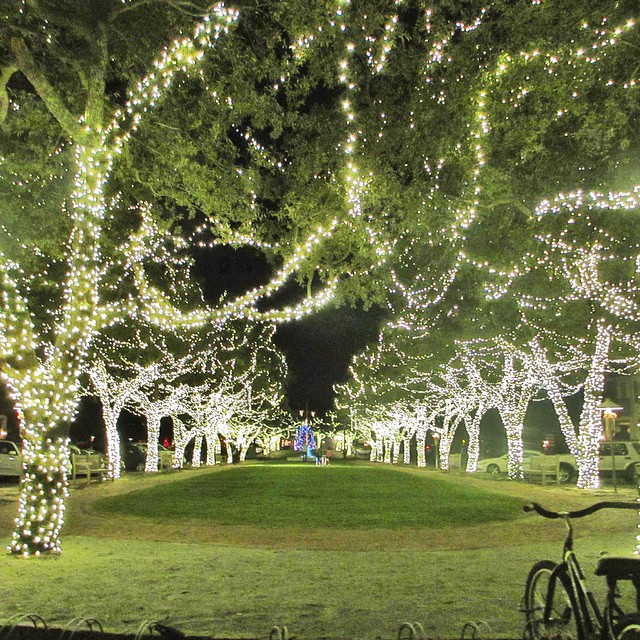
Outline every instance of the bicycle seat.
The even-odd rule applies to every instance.
[[[631,579],[640,577],[640,557],[624,557],[626,556],[614,557],[604,557],[600,558],[595,571],[595,575],[611,577],[617,579]]]

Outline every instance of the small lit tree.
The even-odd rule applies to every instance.
[[[507,437],[508,475],[511,479],[523,477],[523,441],[522,437],[525,415],[531,401],[541,387],[534,371],[525,366],[512,349],[503,341],[499,341],[494,345],[466,343],[462,346],[464,354],[462,359],[469,378],[485,397],[489,398],[488,407],[495,407],[501,416]]]

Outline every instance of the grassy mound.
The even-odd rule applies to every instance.
[[[300,527],[348,529],[387,529],[460,527],[514,519],[521,514],[521,499],[451,482],[432,474],[412,474],[385,467],[334,465],[323,467],[307,464],[287,464],[235,465],[217,469],[207,474],[176,481],[97,501],[94,508],[104,514],[127,514],[156,520],[171,521],[202,519],[214,525],[244,525],[275,528]]]

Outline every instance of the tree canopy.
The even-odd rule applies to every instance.
[[[457,332],[497,331],[526,300],[525,285],[534,281],[542,298],[562,299],[564,291],[555,271],[546,285],[540,265],[567,258],[559,238],[576,250],[579,280],[590,258],[603,266],[594,288],[610,287],[629,324],[638,320],[627,299],[635,297],[638,115],[636,2],[624,0],[603,7],[587,1],[541,0],[441,2],[436,8],[419,0],[348,1],[244,0],[233,6],[208,6],[198,0],[26,0],[2,3],[0,30],[0,274],[2,278],[2,373],[24,415],[27,466],[22,513],[12,548],[18,553],[55,548],[62,509],[34,536],[31,523],[60,498],[56,482],[64,482],[64,439],[77,397],[78,378],[98,332],[134,317],[168,332],[236,321],[283,322],[303,316],[335,299],[340,303],[387,306],[398,360],[401,346],[419,357],[444,355],[437,347]],[[217,305],[205,300],[191,276],[193,249],[215,252],[219,247],[251,247],[271,265],[265,281],[245,291],[223,294]],[[611,305],[610,298],[592,292],[581,279],[591,309]],[[625,251],[618,251],[611,239],[612,227],[624,232]],[[44,495],[32,507],[26,495]]]

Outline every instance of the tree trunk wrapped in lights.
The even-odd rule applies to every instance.
[[[368,439],[371,447],[369,458],[369,461],[374,462],[383,462],[384,451],[383,448],[383,444],[379,437],[371,433]]]
[[[439,465],[440,469],[447,471],[450,469],[450,460],[451,448],[455,434],[455,432],[444,431],[439,434],[439,440],[437,445],[438,449]]]
[[[46,70],[35,61],[24,40],[19,37],[12,38],[11,47],[17,70],[25,74],[65,134],[75,146],[73,191],[69,202],[71,230],[66,247],[67,272],[62,289],[61,306],[51,329],[55,337],[44,350],[44,357],[38,355],[41,351],[32,322],[23,316],[21,321],[28,324],[22,334],[30,338],[14,345],[11,354],[20,357],[19,349],[27,348],[32,360],[26,370],[3,370],[3,379],[9,386],[14,403],[22,408],[25,423],[22,432],[25,460],[25,472],[21,486],[20,507],[11,551],[25,555],[60,551],[59,535],[64,513],[66,457],[63,453],[68,429],[77,398],[77,382],[91,342],[99,328],[112,320],[112,315],[100,306],[100,287],[105,268],[101,251],[101,237],[106,208],[105,185],[112,167],[113,158],[129,133],[122,135],[121,124],[128,119],[117,115],[112,126],[103,129],[107,54],[105,32],[98,28],[93,35],[96,54],[100,52],[100,65],[94,67],[89,83],[83,116],[79,120],[67,108],[61,94],[48,82]],[[163,68],[159,66],[159,75],[167,85],[177,56],[184,53],[179,45],[165,55]],[[154,84],[150,82],[142,90],[139,101],[130,110],[134,123],[142,110],[154,102],[144,92]],[[13,331],[13,309],[5,305],[3,319],[5,335]],[[193,43],[183,44],[190,52],[180,66],[192,65]],[[208,34],[205,28],[198,33],[202,43],[208,43]],[[220,16],[223,20],[234,16],[222,12]],[[28,306],[21,302],[15,311]],[[64,433],[63,437],[51,436],[57,432]],[[45,531],[44,537],[33,532]],[[39,504],[37,512],[30,506]],[[42,412],[38,406],[49,407]]]
[[[220,458],[221,456],[222,450],[222,446],[221,442],[219,438],[215,438],[213,441],[212,445],[212,449],[214,453],[214,465],[216,461],[216,460]]]
[[[173,430],[174,455],[173,468],[175,469],[179,469],[183,468],[185,461],[185,450],[188,443],[194,436],[195,428],[188,428],[180,418],[176,416],[172,416]]]
[[[457,393],[460,389],[458,379],[454,385],[446,384],[440,387],[432,379],[428,384],[432,400],[439,408],[437,413],[432,416],[433,424],[432,429],[436,442],[439,469],[449,470],[451,449],[458,427],[465,417],[462,408],[465,397],[464,393]],[[441,417],[441,426],[437,428],[435,422],[437,417]],[[448,381],[453,380],[449,376]],[[448,376],[453,372],[449,371]]]
[[[196,433],[194,440],[194,444],[191,463],[192,468],[197,468],[201,466],[202,450],[204,435],[200,433]]]
[[[601,320],[597,325],[595,348],[590,368],[584,387],[584,394],[583,407],[580,418],[580,433],[578,437],[578,454],[576,458],[579,470],[577,484],[578,488],[597,488],[599,484],[599,447],[602,434],[602,418],[600,406],[602,402],[606,372],[612,335],[612,327]]]
[[[610,350],[613,337],[613,327],[605,321],[601,319],[594,323],[592,351],[592,356],[587,361],[586,354],[588,346],[583,340],[580,353],[569,360],[551,363],[546,352],[537,339],[530,342],[531,356],[531,364],[554,407],[561,429],[570,452],[575,457],[578,473],[577,488],[590,489],[599,488],[599,447],[602,435],[602,418],[600,406],[603,398],[605,382],[605,374],[608,368]],[[577,427],[571,419],[564,398],[567,393],[562,390],[561,379],[568,373],[575,373],[586,369],[586,377],[582,386],[583,394],[582,407]]]
[[[503,422],[507,436],[508,467],[507,472],[510,479],[523,477],[524,448],[523,441],[524,417],[527,409],[535,391],[531,390],[528,394],[520,394],[517,399],[516,403],[510,402],[497,407]]]
[[[426,467],[426,455],[425,451],[426,447],[426,430],[420,427],[416,432],[417,466],[422,468]]]
[[[467,472],[476,472],[480,453],[480,424],[485,412],[485,407],[481,398],[472,414],[468,414],[464,419],[469,437],[468,449]]]
[[[102,362],[94,362],[89,374],[94,392],[100,399],[102,416],[105,426],[105,437],[108,474],[111,479],[120,478],[122,462],[120,437],[117,427],[117,422],[122,411],[125,407],[129,398],[126,392],[121,394],[117,392],[117,386],[110,380]]]
[[[222,445],[218,433],[212,433],[211,431],[207,431],[204,435],[207,446],[207,454],[205,460],[205,464],[208,466],[212,466],[218,464],[221,460]],[[227,447],[227,463],[231,464],[233,461],[230,447]]]
[[[13,344],[4,343],[2,348],[11,347],[14,355],[3,354],[7,359],[2,371],[2,379],[7,384],[20,418],[20,434],[23,440],[24,473],[22,478],[16,527],[11,545],[12,552],[24,555],[58,552],[60,548],[58,536],[64,519],[64,502],[67,495],[68,447],[67,432],[75,409],[77,382],[82,355],[86,347],[86,337],[73,343],[72,336],[83,322],[92,322],[82,311],[75,311],[69,304],[57,327],[64,337],[46,353],[45,362],[38,362],[28,319],[22,310],[28,308],[21,301],[16,288],[6,288],[14,293],[14,307],[17,311],[8,327],[3,327],[4,333]],[[12,283],[5,276],[5,283]]]
[[[408,465],[411,461],[410,451],[411,439],[405,436],[401,440],[403,448],[403,463]]]
[[[383,448],[384,453],[383,458],[383,462],[386,464],[390,464],[394,461],[393,454],[393,446],[394,442],[393,438],[387,436],[382,438]]]
[[[418,403],[412,407],[412,411],[405,403],[397,403],[403,410],[403,420],[405,425],[401,433],[405,447],[409,447],[412,440],[415,436],[416,446],[416,466],[426,468],[426,435],[428,431],[434,429],[434,423],[437,416],[437,411],[431,411],[429,407],[422,403]],[[410,452],[405,448],[404,456],[406,465],[410,463]]]
[[[442,422],[442,426],[436,429],[435,424],[432,430],[436,442],[438,461],[438,467],[446,472],[450,469],[450,464],[451,448],[459,425],[463,422],[464,418],[463,414],[452,413],[445,411]]]
[[[54,440],[47,438],[42,442],[25,439],[23,450],[24,466],[18,515],[10,548],[13,553],[26,556],[60,552],[59,536],[64,521],[65,501],[68,495],[67,469],[69,465],[69,455],[68,440],[61,438]]]

